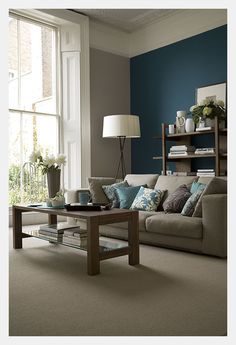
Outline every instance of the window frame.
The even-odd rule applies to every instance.
[[[21,20],[30,23],[38,25],[47,27],[54,30],[55,45],[53,54],[55,55],[55,95],[56,101],[55,113],[34,111],[27,110],[19,108],[12,108],[8,107],[8,118],[11,113],[18,113],[21,119],[23,115],[32,116],[48,116],[56,118],[56,141],[55,145],[56,147],[56,151],[59,153],[62,146],[62,137],[61,128],[62,114],[61,97],[62,99],[61,90],[61,70],[60,66],[61,62],[60,51],[60,26],[56,25],[37,18],[33,18],[30,16],[22,14],[19,14],[14,11],[10,10],[7,17],[15,18],[17,20]],[[20,92],[21,85],[20,81],[21,75],[19,72],[18,81],[19,79],[18,88],[18,95]],[[18,59],[17,57],[18,70],[20,70],[19,66],[20,64],[20,51],[18,51]],[[20,35],[18,32],[17,37],[17,42],[18,48],[20,45],[19,43],[20,39]],[[12,206],[9,204],[9,208],[11,211]]]

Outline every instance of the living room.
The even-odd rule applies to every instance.
[[[47,114],[49,119],[58,117],[58,127],[50,127],[50,133],[43,122],[43,136],[38,131],[38,140],[46,140],[66,156],[66,162],[62,169],[61,182],[64,191],[81,190],[81,195],[89,189],[88,177],[127,179],[130,187],[136,184],[135,176],[149,176],[150,180],[138,180],[140,184],[153,189],[162,176],[180,172],[178,162],[163,159],[163,123],[168,125],[165,130],[168,135],[169,124],[173,124],[176,132],[176,111],[184,111],[186,118],[190,117],[189,110],[197,101],[197,91],[216,85],[227,87],[227,5],[223,8],[167,8],[163,5],[160,12],[155,8],[85,9],[81,8],[65,9],[10,9],[10,14],[16,23],[19,43],[24,32],[19,28],[24,19],[46,23],[51,28],[60,27],[60,38],[61,78],[61,113]],[[9,242],[10,252],[9,291],[9,336],[101,336],[193,336],[197,337],[212,336],[228,341],[232,341],[227,324],[227,256],[223,243],[226,237],[219,237],[219,243],[201,243],[194,237],[179,250],[170,243],[162,245],[145,243],[145,233],[140,235],[140,262],[129,267],[124,256],[102,262],[100,272],[91,277],[86,272],[86,253],[32,238],[23,239],[23,249],[12,249],[12,233]],[[125,173],[118,170],[120,154],[119,140],[103,135],[104,117],[115,114],[137,114],[140,127],[140,136],[125,140],[124,155]],[[225,182],[227,173],[227,160],[217,164],[217,153],[214,157],[194,159],[187,171],[201,169],[208,168]],[[33,223],[41,224],[47,222],[44,213],[34,213],[26,212],[23,217],[23,226],[33,227]],[[40,195],[44,200],[26,199],[19,199],[15,185],[10,191],[11,205],[45,201],[45,190]],[[42,102],[31,109],[24,108],[23,117],[27,112],[44,113]],[[220,232],[225,225],[222,207],[220,216],[215,218]],[[71,192],[70,197],[66,194],[67,202],[75,202],[78,195]],[[18,110],[13,103],[10,107],[10,113],[16,115]],[[187,178],[189,182],[194,183],[193,175],[181,176],[177,178]],[[12,125],[10,144],[17,135]],[[212,144],[207,137],[201,144],[207,147]],[[12,228],[12,211],[10,207],[8,222]],[[212,214],[213,210],[203,200],[203,206]],[[28,157],[33,147],[30,142],[26,151]],[[127,238],[118,237],[118,241],[127,243]],[[120,230],[114,229],[112,242]],[[14,71],[12,67],[10,77],[13,85]],[[216,139],[218,132],[213,126],[212,131]],[[27,135],[22,137],[23,145],[28,140]],[[205,227],[212,227],[212,217]],[[168,189],[171,193],[175,191],[163,185],[161,189]],[[224,190],[212,194],[225,194]],[[194,145],[200,145],[196,138]],[[102,236],[109,236],[105,230]],[[26,155],[21,162],[26,163]],[[14,234],[15,245],[18,239]],[[225,139],[227,130],[223,129]]]

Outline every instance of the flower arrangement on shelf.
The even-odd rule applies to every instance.
[[[29,161],[37,166],[42,168],[42,173],[45,174],[48,172],[54,171],[56,170],[60,170],[61,166],[66,164],[66,156],[62,154],[58,154],[57,156],[51,155],[45,155],[47,156],[43,157],[40,151],[35,151],[33,152],[32,152],[29,158]]]
[[[206,118],[213,119],[217,116],[220,121],[226,119],[226,111],[224,101],[220,100],[215,101],[211,99],[205,99],[199,104],[197,104],[190,107],[190,113],[192,114],[193,120],[196,125],[201,119],[199,118],[208,119]]]

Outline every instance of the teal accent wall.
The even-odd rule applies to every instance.
[[[132,173],[160,173],[162,161],[153,160],[152,157],[161,155],[161,140],[153,139],[154,136],[161,135],[161,123],[175,123],[176,110],[189,110],[190,106],[195,104],[195,89],[202,86],[218,83],[225,82],[227,78],[227,26],[225,25],[178,42],[149,52],[132,58],[130,63],[131,75],[131,113],[136,114],[140,116],[141,131],[141,139],[132,139]],[[193,169],[206,167],[206,158],[193,161]],[[206,138],[201,144],[204,146],[213,146]],[[208,159],[207,164],[209,168],[213,167],[213,160]],[[175,169],[172,162],[168,169]]]

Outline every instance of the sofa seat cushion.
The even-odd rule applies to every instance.
[[[171,213],[167,214],[164,212],[156,212],[156,214],[148,217],[146,220],[146,228],[147,232],[151,232],[164,235],[181,237],[194,238],[202,238],[202,219],[200,218],[186,217],[176,213],[172,214]]]
[[[145,222],[146,224],[146,219],[151,216],[156,214],[156,212],[140,211],[139,212],[139,231],[146,231],[146,227]],[[107,226],[111,226],[117,228],[124,229],[128,229],[128,223],[126,222],[121,222],[119,223],[114,223]]]

